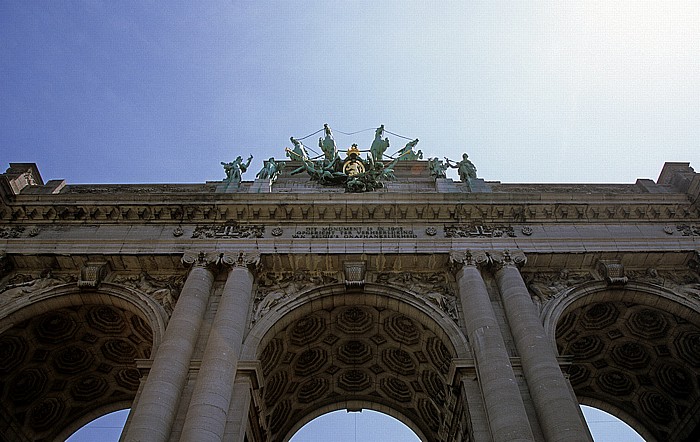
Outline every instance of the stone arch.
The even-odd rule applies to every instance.
[[[165,330],[165,312],[156,302],[145,295],[115,284],[103,283],[98,290],[80,290],[73,284],[60,285],[35,293],[29,293],[6,304],[0,327],[0,400],[4,404],[1,417],[11,429],[7,436],[11,440],[47,440],[64,439],[86,423],[105,413],[130,407],[140,384],[140,373],[135,359],[148,359]]]
[[[686,298],[665,288],[641,282],[631,282],[621,286],[611,286],[602,281],[596,281],[570,289],[556,297],[543,311],[545,326],[552,343],[560,355],[572,358],[568,379],[581,403],[594,406],[614,414],[626,422],[648,440],[696,440],[700,434],[700,417],[696,414],[700,403],[700,379],[696,374],[700,368],[700,314],[696,305]]]
[[[457,406],[459,390],[452,387],[453,358],[470,358],[471,353],[466,339],[453,321],[446,322],[441,312],[410,294],[394,288],[368,283],[363,290],[346,291],[344,285],[337,284],[311,290],[276,308],[254,326],[244,346],[243,359],[261,361],[261,404],[271,440],[287,439],[306,422],[328,411],[345,408],[362,407],[384,412],[402,421],[427,441],[449,440],[450,426],[464,410]]]

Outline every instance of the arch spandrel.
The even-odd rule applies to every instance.
[[[595,281],[569,290],[565,296],[557,297],[543,312],[546,327],[560,355],[571,358],[569,380],[580,402],[601,408],[624,420],[648,440],[691,440],[698,435],[700,420],[696,412],[700,404],[700,380],[696,374],[700,366],[700,312],[692,299],[663,287],[643,282],[632,282],[619,286],[611,286],[603,281]]]
[[[288,438],[305,423],[331,409],[349,408],[350,404],[386,412],[404,422],[418,434],[429,435],[425,440],[447,440],[456,407],[458,390],[453,388],[453,359],[470,357],[469,346],[454,321],[447,322],[441,312],[410,294],[394,288],[368,283],[363,290],[346,291],[343,285],[333,285],[312,290],[272,311],[254,325],[245,344],[244,357],[260,361],[262,379],[261,402],[270,437],[275,440]]]

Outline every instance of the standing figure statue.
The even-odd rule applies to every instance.
[[[232,162],[227,163],[221,162],[224,168],[226,174],[226,178],[224,181],[228,183],[235,183],[236,185],[240,185],[242,178],[242,174],[246,172],[253,158],[251,154],[245,163],[244,163],[241,156],[239,156]]]
[[[290,140],[294,146],[293,149],[286,149],[286,154],[291,160],[296,161],[303,161],[309,157],[306,149],[304,145],[298,140],[293,137],[290,137]]]
[[[381,139],[384,134],[384,124],[375,130],[375,137],[370,148],[370,152],[375,162],[376,161],[382,161],[385,152],[389,146],[389,139],[387,138]]]
[[[446,178],[446,171],[449,165],[444,164],[439,158],[435,157],[436,158],[429,158],[429,163],[430,173],[432,177],[437,178]]]
[[[401,160],[415,160],[424,158],[421,149],[414,153],[413,149],[420,140],[416,139],[415,140],[408,142],[399,152],[398,158]]]
[[[476,168],[472,162],[468,158],[468,154],[464,153],[461,161],[456,163],[452,164],[448,158],[445,158],[446,162],[449,167],[458,169],[458,174],[462,182],[467,182],[469,178],[474,179],[476,178]]]
[[[256,178],[263,179],[269,179],[271,182],[276,180],[278,176],[284,167],[286,163],[277,163],[273,156],[268,159],[264,161],[263,168],[256,174]]]
[[[328,163],[332,163],[338,155],[338,151],[330,128],[328,124],[324,124],[325,138],[319,138],[319,146],[324,153],[325,161]]]

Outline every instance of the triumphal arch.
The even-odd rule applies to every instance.
[[[35,164],[13,162],[0,178],[0,441],[45,441],[61,439],[100,414],[131,407],[122,441],[285,441],[311,419],[335,409],[375,409],[400,419],[424,441],[582,441],[591,439],[578,404],[593,405],[620,417],[650,441],[694,441],[700,439],[700,205],[700,176],[686,163],[666,163],[656,181],[641,179],[629,184],[508,184],[480,179],[466,154],[460,161],[423,160],[414,140],[390,158],[381,126],[370,149],[354,146],[339,151],[327,126],[315,159],[301,141],[293,139],[285,160],[269,159],[253,180],[246,155],[224,164],[225,180],[195,184],[145,184],[73,185],[60,180],[43,181]],[[457,167],[460,180],[445,178],[446,168]]]

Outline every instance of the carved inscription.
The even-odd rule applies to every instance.
[[[374,239],[407,239],[418,238],[413,229],[409,229],[402,227],[367,227],[329,226],[327,227],[305,227],[304,229],[298,230],[294,233],[293,238],[308,238],[312,239],[335,238],[351,238]]]

